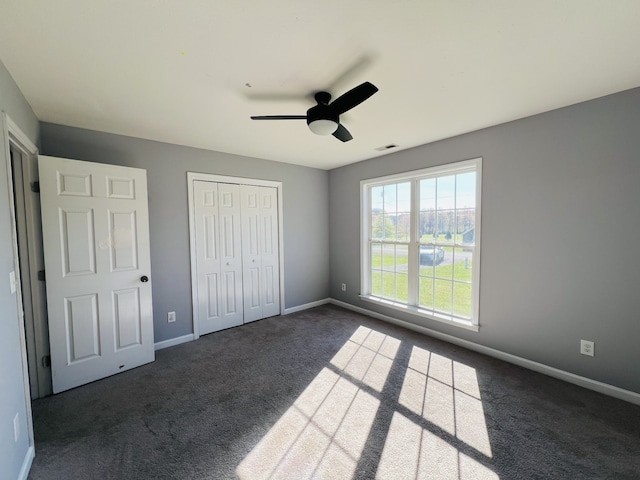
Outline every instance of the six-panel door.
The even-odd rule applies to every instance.
[[[51,356],[53,391],[57,393],[150,362],[154,360],[153,324],[150,267],[146,170],[50,157],[39,156],[39,173]]]

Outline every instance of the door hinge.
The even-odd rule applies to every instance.
[[[42,357],[42,366],[45,367],[49,367],[51,364],[51,359],[50,355],[47,355]]]
[[[40,193],[40,185],[39,181],[35,181],[31,183],[31,191],[35,193]]]
[[[38,280],[41,281],[45,281],[45,270],[39,270],[37,273]]]

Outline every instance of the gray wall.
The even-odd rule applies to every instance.
[[[640,393],[640,375],[636,372],[640,361],[640,310],[638,306],[640,258],[640,88],[621,93],[330,171],[330,210],[331,296],[335,299],[415,323],[448,334],[599,381]],[[477,157],[483,157],[481,271],[479,332],[470,332],[373,305],[358,298],[360,278],[359,207],[359,180]],[[579,339],[595,340],[595,358],[579,355]],[[339,288],[343,281],[349,285],[346,295]]]
[[[8,148],[5,144],[4,135],[0,133],[0,425],[0,468],[3,478],[17,478],[28,451],[27,402],[31,400],[25,396],[20,335],[21,326],[18,314],[16,296],[10,293],[8,273],[15,270],[11,231],[11,217],[7,171],[7,152]],[[0,61],[0,109],[6,112],[32,142],[37,144],[39,139],[39,123],[32,110],[3,64]],[[18,443],[14,442],[13,421],[16,412],[19,416],[20,428]]]
[[[192,316],[186,171],[190,171],[279,181],[283,182],[283,203],[285,306],[289,308],[327,298],[329,294],[328,183],[328,172],[316,169],[127,137],[52,124],[41,123],[42,153],[47,155],[147,169],[149,200],[150,233],[155,342],[162,341],[192,333]],[[177,321],[171,324],[167,323],[167,311],[176,311]]]

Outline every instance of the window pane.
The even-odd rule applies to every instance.
[[[397,295],[396,300],[405,303],[409,301],[408,292],[408,286],[409,282],[408,277],[408,245],[396,245],[396,270],[397,276],[396,280],[397,290]]]
[[[394,184],[392,185],[386,185],[382,188],[384,188],[384,213],[397,213],[396,185]]]
[[[380,271],[372,271],[372,279],[371,294],[377,296],[382,296],[382,272]]]
[[[408,296],[409,285],[408,272],[408,245],[383,244],[381,247],[381,271],[379,277],[374,269],[373,271],[372,286],[372,294],[391,300],[407,303],[409,299]]]
[[[396,271],[401,272],[408,272],[408,245],[396,245]]]
[[[452,283],[451,281],[435,279],[435,309],[448,313],[452,312]]]
[[[455,208],[455,175],[447,175],[449,176],[437,177],[437,196],[436,207],[438,210],[453,209]]]
[[[411,182],[406,182],[397,185],[397,213],[409,213],[411,209]]]
[[[453,263],[452,265],[453,256],[452,247],[436,247],[444,252],[444,259],[436,266],[435,271],[435,277],[449,280],[453,279]]]
[[[408,273],[409,267],[409,245],[396,245],[396,295],[395,300],[405,303],[409,302],[409,278]]]
[[[436,198],[436,181],[435,178],[424,179],[420,181],[420,211],[428,211],[435,210],[436,206],[435,200]]]
[[[382,273],[382,291],[381,296],[388,299],[395,300],[395,272],[388,272],[386,271]]]
[[[433,267],[442,264],[445,258],[445,248],[439,246],[427,245],[419,245],[419,264],[422,271],[422,267]],[[423,273],[429,275],[433,275],[433,271],[429,269],[429,273]]]
[[[382,249],[380,244],[371,244],[371,252],[370,265],[372,269],[379,269],[381,266],[381,257]]]
[[[434,267],[431,263],[428,258],[423,255],[421,255],[419,267],[419,274],[423,276],[432,277],[435,275]]]
[[[476,196],[476,172],[469,172],[456,175],[456,242],[461,243],[473,244],[475,241],[475,218]]]
[[[397,216],[396,221],[397,241],[402,242],[410,242],[410,213],[405,213]]]
[[[471,318],[472,293],[472,287],[470,283],[460,283],[454,282],[454,290],[453,313],[456,315]]]
[[[384,232],[383,230],[384,239],[388,241],[396,241],[396,227],[395,223],[396,219],[394,215],[385,214],[383,224]]]
[[[471,249],[463,248],[456,248],[454,256],[454,281],[472,282],[472,255],[473,253]]]
[[[395,245],[391,244],[383,244],[382,249],[382,270],[388,271],[395,272]]]
[[[456,209],[471,208],[475,209],[476,203],[476,173],[474,172],[465,173],[456,175]]]
[[[426,277],[420,277],[419,294],[419,305],[433,311],[434,306],[433,301],[433,279]]]
[[[430,211],[424,211],[420,213],[420,235],[419,242],[424,243],[433,242],[436,229],[436,213],[435,209]]]
[[[371,215],[371,229],[370,238],[373,240],[384,240],[384,215],[376,213]]]
[[[469,244],[475,244],[475,209],[469,208],[456,210],[456,243]]]
[[[442,263],[443,266],[447,265],[451,265],[453,262],[453,252],[454,248],[445,246],[446,247],[440,247],[443,249],[444,253],[444,257]]]
[[[403,303],[407,303],[408,299],[408,277],[407,273],[400,273],[399,271],[396,275],[396,295],[395,300]]]
[[[437,241],[442,242],[453,242],[453,233],[455,233],[455,210],[452,209],[448,210],[438,210],[437,215],[437,225],[436,229],[437,237]]]
[[[372,213],[377,213],[382,212],[383,208],[383,186],[376,186],[371,188],[371,209]]]

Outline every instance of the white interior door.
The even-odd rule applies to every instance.
[[[243,274],[244,323],[280,314],[279,291],[278,227],[277,188],[247,185],[240,185],[241,194]]]
[[[243,324],[241,234],[239,186],[235,185],[202,181],[194,181],[193,190],[194,199],[195,233],[197,293],[196,307],[198,314],[200,335]]]
[[[146,170],[50,157],[39,156],[42,219],[53,389],[56,393],[154,361],[154,347],[149,242]]]

